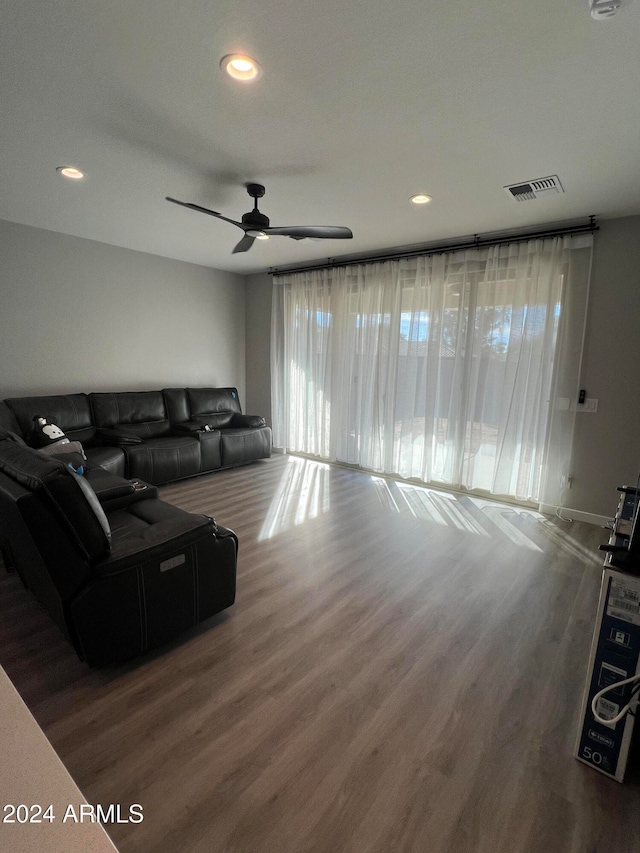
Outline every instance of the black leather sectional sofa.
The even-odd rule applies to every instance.
[[[98,466],[120,476],[139,479],[155,485],[269,457],[271,452],[271,431],[262,417],[243,415],[236,388],[174,388],[148,391],[20,397],[9,398],[0,404],[0,427],[17,434],[29,444],[33,441],[34,417],[43,417],[60,428],[71,441],[79,441],[82,445],[90,467]]]
[[[41,602],[82,659],[95,666],[129,659],[161,644],[235,603],[237,539],[232,530],[217,525],[214,519],[186,512],[159,499],[156,485],[269,457],[271,452],[271,431],[261,416],[243,416],[236,388],[172,388],[155,391],[76,394],[9,398],[0,403],[0,552],[7,570],[17,570],[23,582]],[[38,451],[35,421],[41,418],[60,428],[79,453],[67,453],[71,445],[53,444]]]
[[[16,570],[24,583],[40,601],[82,659],[95,666],[124,661],[159,645],[235,603],[237,540],[232,530],[218,526],[214,519],[184,511],[159,499],[156,487],[127,479],[98,466],[90,466],[82,477],[64,461],[66,454],[50,457],[25,445],[19,435],[6,431],[0,441],[0,550],[7,570]],[[77,415],[78,430],[92,431]]]

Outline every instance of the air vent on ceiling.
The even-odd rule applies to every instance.
[[[557,174],[543,178],[506,186],[503,188],[517,201],[533,200],[565,192],[564,191]]]

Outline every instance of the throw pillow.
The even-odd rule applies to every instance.
[[[33,416],[34,426],[32,437],[32,443],[37,447],[44,447],[54,443],[65,444],[69,442],[61,428],[55,424],[48,422],[47,417],[37,416]]]

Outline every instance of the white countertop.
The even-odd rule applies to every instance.
[[[0,666],[0,850],[10,853],[76,853],[113,853],[117,850],[100,823],[89,821],[87,802],[6,674]],[[53,806],[48,813],[54,820],[42,819],[49,805]],[[80,807],[85,804],[84,819],[80,823]],[[29,822],[19,823],[18,819],[30,818]],[[15,823],[8,823],[7,819],[12,817]],[[33,822],[38,816],[42,822]]]

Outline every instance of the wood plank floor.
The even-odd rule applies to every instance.
[[[588,525],[545,519],[535,513],[466,497],[449,495],[295,457],[275,456],[270,460],[163,488],[162,497],[186,509],[212,515],[240,535],[237,605],[164,649],[128,665],[94,672],[81,663],[16,578],[1,572],[0,660],[90,803],[143,804],[144,822],[105,827],[122,853],[503,853],[636,853],[640,848],[640,786],[636,774],[622,786],[573,759],[572,752],[601,574],[599,546],[607,532]]]

